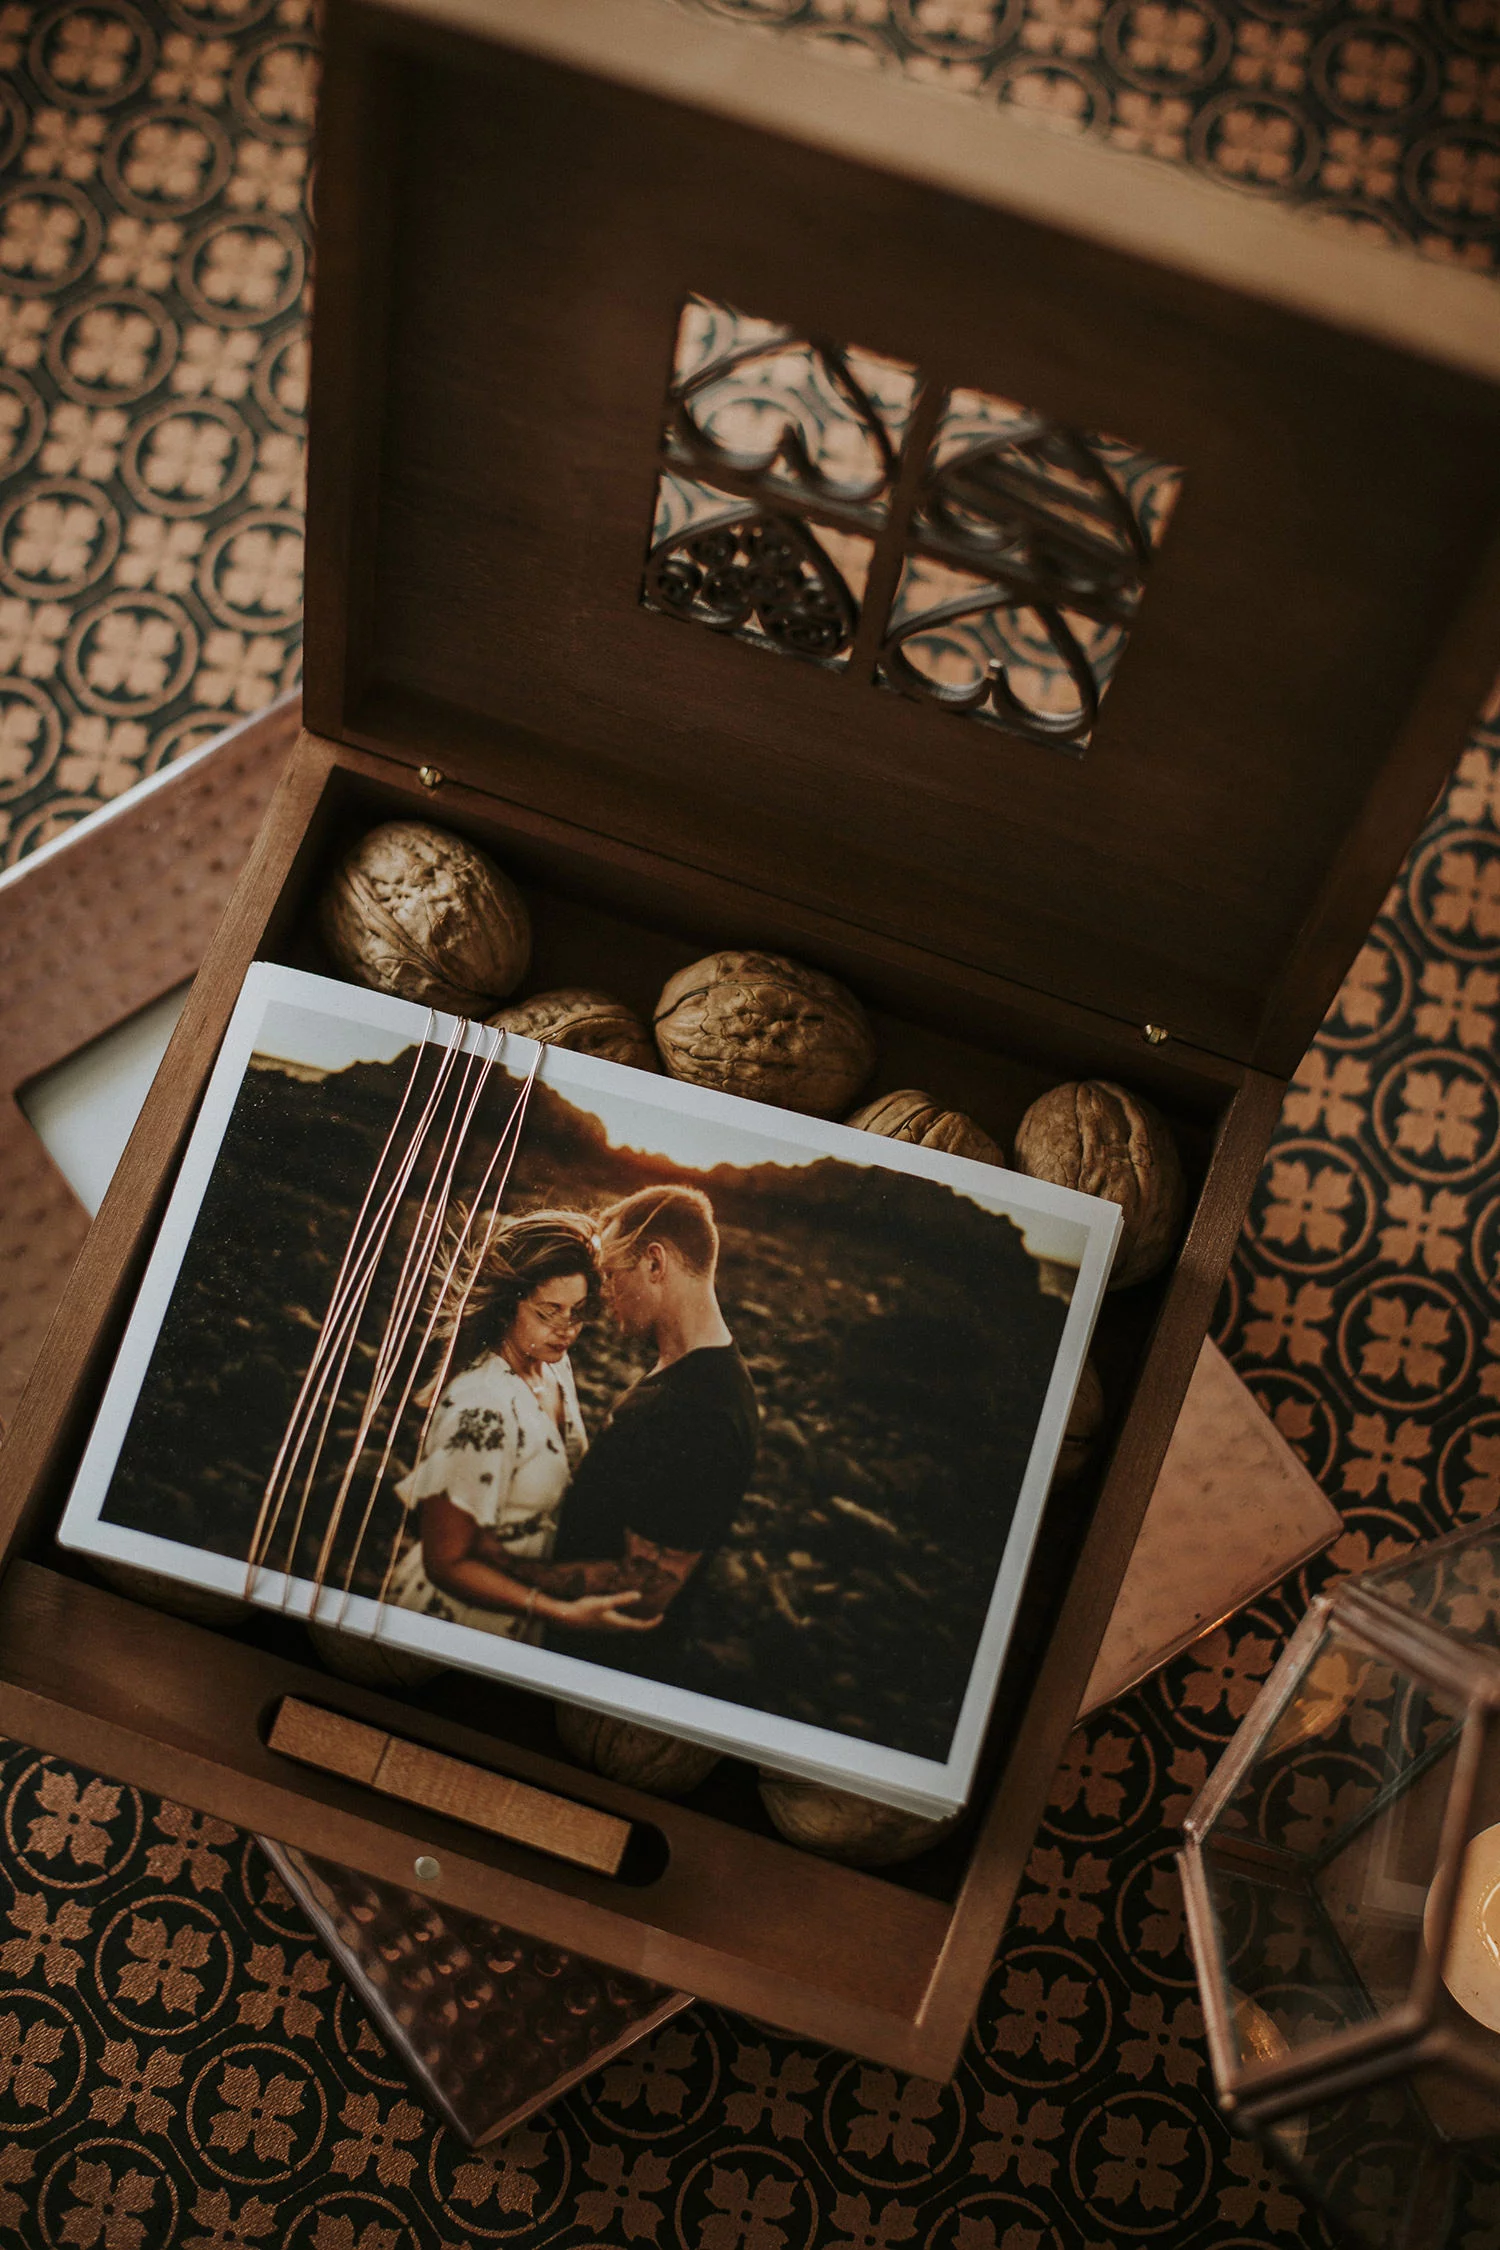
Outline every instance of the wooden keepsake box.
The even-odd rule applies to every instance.
[[[1248,198],[647,0],[429,0],[405,12],[331,0],[319,178],[304,735],[210,953],[0,1458],[0,1730],[394,1884],[425,1878],[445,1904],[900,2067],[942,2077],[953,2069],[1202,1340],[1284,1090],[1500,663],[1500,328],[1491,284],[1337,236]],[[682,1806],[633,1793],[570,1764],[539,1700],[456,1674],[413,1696],[361,1691],[318,1670],[300,1626],[270,1618],[215,1632],[106,1591],[51,1538],[182,1144],[247,965],[258,957],[320,967],[311,907],[332,855],[360,827],[398,812],[440,820],[485,845],[529,892],[538,940],[529,988],[601,983],[645,1010],[675,967],[724,944],[786,951],[846,979],[876,1015],[881,1089],[923,1085],[1006,1139],[1036,1094],[1070,1076],[1121,1080],[1170,1117],[1192,1176],[1193,1216],[1172,1271],[1109,1297],[1096,1344],[1112,1415],[1106,1457],[1050,1504],[970,1815],[947,1843],[888,1875],[848,1871],[778,1840],[745,1769],[728,1764]],[[277,1753],[270,1734],[286,1697],[635,1824],[619,1874],[591,1872]],[[801,386],[796,413],[767,403],[761,381]]]

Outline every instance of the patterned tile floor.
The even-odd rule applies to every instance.
[[[36,7],[0,0],[0,846],[10,863],[237,717],[257,710],[299,677],[308,157],[317,68],[305,0]]]
[[[1324,2226],[1216,2116],[1171,1862],[1175,1823],[1256,1692],[1314,1583],[1500,1505],[1500,710],[1481,727],[1292,1089],[1217,1322],[1231,1356],[1346,1514],[1334,1552],[1075,1735],[957,2082],[940,2088],[785,2040],[708,2008],[693,2011],[478,2164],[420,2111],[245,1837],[13,1746],[0,1746],[0,2244],[135,2250],[476,2250],[482,2245],[680,2244],[682,2250],[1250,2250],[1327,2242]],[[296,675],[307,125],[315,60],[303,0],[85,0],[33,7],[0,0],[0,829],[12,860]],[[1290,192],[1335,218],[1486,269],[1500,240],[1500,3],[1482,0],[1150,4],[1131,0],[688,0],[684,4],[1035,110],[1047,121],[1211,170],[1251,192]],[[1467,2220],[1458,2250],[1494,2250],[1500,2193]]]

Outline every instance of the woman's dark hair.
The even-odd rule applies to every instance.
[[[523,1301],[548,1281],[579,1276],[587,1282],[587,1293],[579,1309],[585,1319],[596,1317],[601,1303],[598,1226],[588,1215],[572,1210],[544,1210],[501,1221],[485,1245],[486,1222],[475,1220],[446,1296],[451,1310],[440,1316],[434,1335],[444,1348],[458,1325],[456,1359],[463,1365],[499,1349]],[[439,1275],[446,1273],[452,1258],[451,1247],[439,1261]],[[463,1231],[465,1214],[458,1214],[458,1230]]]

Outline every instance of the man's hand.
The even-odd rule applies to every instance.
[[[622,1567],[625,1581],[639,1589],[643,1606],[659,1618],[680,1592],[701,1559],[701,1551],[676,1550],[653,1543],[628,1528],[625,1535],[625,1555]]]
[[[623,1559],[560,1562],[510,1558],[492,1533],[479,1533],[480,1552],[519,1581],[564,1604],[575,1604],[588,1597],[604,1597],[606,1601],[639,1603],[640,1610],[635,1618],[614,1621],[637,1631],[661,1618],[701,1559],[701,1552],[666,1549],[627,1529]]]

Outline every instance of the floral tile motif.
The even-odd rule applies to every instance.
[[[299,677],[309,138],[318,69],[307,0],[92,0],[76,5],[0,4],[0,854],[12,862],[235,719],[256,711]]]
[[[956,2083],[937,2088],[700,2007],[612,2063],[480,2162],[424,2113],[249,1840],[218,1822],[0,1743],[0,2239],[138,2250],[552,2250],[599,2242],[687,2250],[1099,2250],[1154,2243],[1323,2250],[1329,2235],[1254,2146],[1230,2138],[1214,2107],[1172,1856],[1176,1829],[1318,1584],[1500,1505],[1500,702],[1487,713],[1293,1084],[1217,1316],[1218,1337],[1346,1518],[1330,1555],[1216,1631],[1072,1738]],[[11,859],[282,683],[294,664],[303,388],[304,180],[312,50],[297,0],[0,1],[0,809]],[[678,4],[1033,112],[1042,121],[1208,170],[1254,194],[1293,193],[1335,221],[1489,271],[1500,243],[1500,7],[1491,0],[1173,0],[678,0]],[[1456,2250],[1488,2250],[1500,2225],[1500,2186],[1478,2190]]]
[[[1488,271],[1495,266],[1500,182],[1500,10],[1489,0],[1184,0],[674,0],[687,12],[752,25],[861,67],[895,69],[915,81],[1011,106],[1044,127],[1092,136],[1127,152],[1186,163],[1251,195],[1292,195],[1328,222],[1374,239],[1412,245],[1423,255]]]

